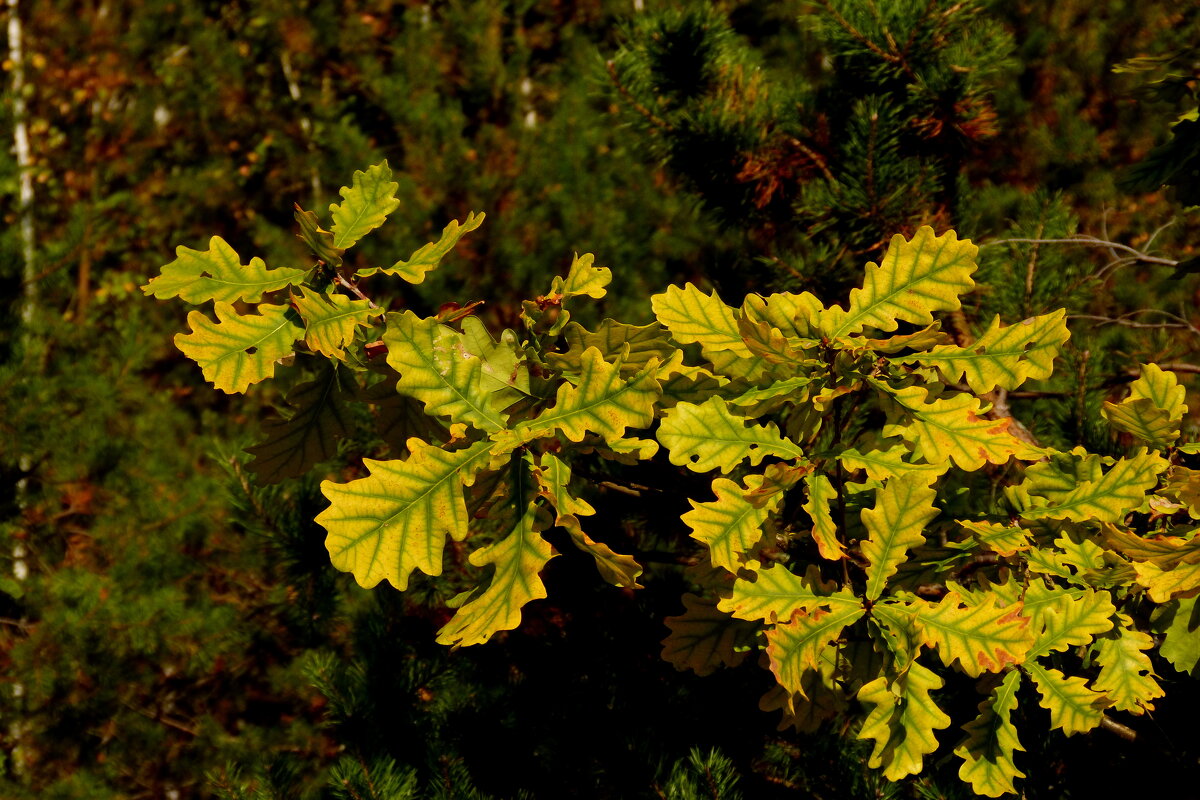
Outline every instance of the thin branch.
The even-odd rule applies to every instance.
[[[335,281],[340,285],[350,291],[360,299],[366,301],[372,309],[376,309],[380,307],[368,297],[355,285],[350,282],[340,274],[335,272]]]
[[[1175,260],[1151,256],[1130,246],[1090,236],[1082,235],[1074,237],[1042,239],[1028,238],[1010,238],[993,240],[981,243],[980,248],[1006,244],[1020,243],[1035,244],[1075,244],[1108,248],[1115,248],[1131,254],[1136,260],[1145,262],[1170,266],[1177,266],[1179,262]]]

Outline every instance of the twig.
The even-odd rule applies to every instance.
[[[1110,249],[1115,248],[1129,253],[1139,261],[1170,266],[1175,266],[1179,264],[1178,260],[1155,257],[1126,245],[1101,239],[1096,237],[1083,235],[1074,237],[1044,239],[1026,238],[1010,238],[993,240],[979,244],[980,248],[1006,244],[1020,243],[1035,244],[1077,244],[1087,246],[1103,247]]]
[[[1117,722],[1106,716],[1102,716],[1100,722],[1100,727],[1130,742],[1136,741],[1137,737],[1137,733],[1132,728]]]
[[[372,309],[376,309],[380,307],[364,294],[361,291],[357,286],[351,283],[340,274],[335,272],[334,276],[337,283],[351,292],[360,299],[366,301]]]

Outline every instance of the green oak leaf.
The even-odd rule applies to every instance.
[[[251,385],[273,376],[276,364],[281,359],[293,353],[294,342],[304,334],[294,311],[285,305],[258,305],[259,314],[239,315],[228,303],[216,302],[213,308],[219,320],[215,323],[200,311],[191,311],[187,320],[192,332],[188,334],[177,334],[174,340],[178,349],[201,366],[205,378],[217,388],[227,393],[242,393]]]
[[[965,381],[974,393],[984,394],[999,388],[1008,390],[1015,389],[1027,380],[1044,380],[1052,374],[1054,358],[1070,336],[1065,320],[1065,308],[1049,314],[1030,318],[1009,326],[1001,325],[999,316],[995,317],[987,331],[972,344],[966,347],[950,344],[939,345],[930,350],[894,360],[901,364],[918,364],[937,368],[949,382]]]
[[[650,428],[660,391],[656,376],[658,365],[653,359],[639,372],[626,378],[622,376],[620,365],[606,362],[597,348],[585,349],[581,359],[581,370],[577,385],[564,382],[558,389],[554,406],[548,408],[532,420],[523,423],[514,429],[514,435],[522,442],[553,435],[554,430],[560,430],[571,442],[581,442],[588,432],[597,433],[611,444],[623,438],[627,428]]]
[[[539,574],[555,554],[551,546],[539,533],[546,525],[545,514],[532,498],[525,501],[527,494],[522,485],[513,489],[519,503],[523,501],[523,510],[513,527],[503,539],[473,552],[468,559],[476,567],[493,566],[494,570],[487,587],[458,607],[454,617],[438,632],[437,643],[457,647],[484,643],[498,632],[515,629],[521,622],[521,609],[529,602],[547,597],[547,592]]]
[[[728,409],[726,401],[719,397],[712,397],[699,406],[681,401],[667,412],[657,432],[659,442],[668,449],[671,463],[687,467],[696,472],[706,472],[715,468],[726,474],[748,458],[753,466],[759,464],[766,456],[776,456],[787,459],[799,459],[804,457],[804,452],[799,446],[781,436],[773,422],[765,426],[747,425],[747,420],[733,415]]]
[[[876,742],[867,763],[869,768],[882,768],[885,778],[895,781],[922,771],[924,757],[937,749],[935,731],[949,727],[951,720],[934,702],[929,692],[943,687],[943,680],[918,662],[913,662],[907,670],[892,680],[883,675],[862,686],[857,695],[859,700],[870,707],[870,711],[858,734],[858,739],[872,739]]]
[[[296,203],[294,216],[301,230],[300,236],[319,260],[335,269],[342,265],[344,250],[334,245],[333,233],[322,228],[318,217],[314,212],[304,210]]]
[[[959,779],[970,784],[976,794],[994,798],[1007,794],[1015,794],[1014,779],[1026,776],[1016,768],[1014,761],[1015,751],[1025,751],[1018,738],[1016,729],[1010,715],[1017,705],[1017,693],[1021,680],[1021,673],[1016,669],[1008,671],[986,700],[979,704],[979,716],[964,726],[967,737],[953,752],[964,761],[958,772]]]
[[[861,519],[870,536],[861,545],[862,555],[868,560],[867,577],[867,599],[873,601],[881,596],[886,583],[908,556],[908,551],[924,543],[923,527],[939,513],[933,504],[936,492],[919,473],[910,473],[887,481],[883,488],[877,491],[874,508],[861,511]]]
[[[342,358],[345,354],[345,347],[353,340],[358,328],[368,325],[372,317],[378,317],[384,313],[383,309],[372,307],[368,300],[352,300],[343,295],[318,292],[301,286],[300,294],[293,297],[292,302],[305,324],[305,342],[313,352],[335,358]]]
[[[644,570],[631,556],[616,553],[607,544],[593,540],[583,531],[578,516],[592,516],[596,511],[589,503],[572,495],[568,489],[571,478],[571,468],[552,453],[543,453],[535,476],[539,483],[539,493],[550,501],[557,513],[553,524],[567,531],[578,548],[592,557],[602,577],[611,584],[628,588],[642,588],[637,580]]]
[[[780,493],[773,494],[760,504],[751,503],[745,495],[760,488],[763,482],[763,475],[749,475],[744,489],[734,482],[723,478],[714,479],[712,487],[717,500],[703,503],[688,499],[693,509],[682,515],[682,520],[691,530],[691,536],[707,546],[712,564],[736,573],[746,556],[761,539],[765,522],[778,506],[783,497]]]
[[[384,343],[388,346],[387,363],[399,373],[398,391],[416,398],[424,403],[427,413],[437,416],[449,416],[454,422],[465,422],[485,431],[499,431],[506,427],[504,416],[494,406],[492,393],[483,379],[483,365],[480,359],[467,351],[463,335],[431,318],[421,318],[410,311],[387,314],[387,329],[383,336]]]
[[[386,159],[380,164],[372,166],[365,171],[355,171],[352,177],[352,186],[342,187],[339,192],[343,199],[342,204],[331,204],[333,246],[343,250],[351,247],[371,231],[381,226],[389,214],[399,206],[399,200],[394,196],[400,185],[392,180],[392,172]]]
[[[240,300],[252,303],[260,302],[264,294],[297,284],[303,280],[308,270],[292,268],[268,269],[262,259],[254,257],[247,266],[240,263],[240,258],[230,245],[218,236],[212,236],[208,251],[199,251],[181,246],[176,249],[176,259],[162,267],[160,274],[141,287],[145,294],[160,299],[178,297],[195,306],[210,300],[230,304]]]
[[[1153,649],[1154,643],[1149,634],[1131,628],[1132,620],[1128,615],[1122,614],[1117,617],[1121,624],[1108,633],[1096,639],[1093,646],[1096,662],[1100,664],[1100,671],[1091,688],[1106,695],[1113,708],[1136,715],[1141,715],[1154,709],[1153,700],[1164,696],[1164,691],[1155,679],[1153,665],[1147,652]]]
[[[893,237],[881,264],[868,263],[862,288],[852,290],[847,311],[836,305],[819,315],[821,329],[830,340],[855,334],[867,327],[889,332],[896,330],[900,321],[926,325],[934,322],[931,311],[954,311],[960,308],[959,295],[975,288],[971,276],[976,267],[975,260],[978,248],[968,240],[959,240],[952,230],[938,237],[930,227],[924,225],[909,242],[898,234]]]
[[[1057,670],[1031,662],[1024,667],[1033,679],[1041,697],[1038,704],[1050,711],[1052,729],[1061,729],[1066,736],[1090,731],[1101,723],[1106,702],[1105,695],[1087,687],[1085,679],[1077,676],[1067,677]]]
[[[1116,522],[1141,505],[1147,492],[1157,483],[1159,474],[1169,465],[1159,454],[1142,452],[1129,458],[1118,460],[1100,479],[1081,482],[1068,492],[1057,496],[1052,504],[1025,509],[1020,515],[1026,519],[1056,519],[1073,521],[1094,520],[1105,522]],[[1054,490],[1056,485],[1044,487],[1038,472],[1034,477],[1028,476],[1023,486],[1033,495],[1045,495],[1044,488]]]
[[[320,486],[331,505],[315,518],[327,530],[326,545],[335,568],[352,573],[360,585],[369,589],[385,579],[401,591],[407,588],[410,575],[415,568],[431,576],[442,572],[442,553],[447,535],[459,542],[468,536],[467,510],[462,490],[490,465],[490,442],[484,440],[457,451],[448,451],[411,438],[408,459],[387,461],[363,460],[371,475],[342,485],[326,480]]]
[[[658,322],[670,331],[673,339],[681,344],[698,343],[705,358],[712,363],[715,371],[731,378],[746,378],[761,373],[764,361],[753,354],[742,338],[735,310],[722,301],[715,290],[706,296],[690,282],[683,289],[671,285],[664,293],[652,296],[651,303]]]
[[[367,276],[380,272],[391,275],[395,275],[412,284],[419,284],[424,281],[427,273],[438,267],[443,259],[455,246],[465,234],[478,228],[482,223],[486,214],[470,212],[463,223],[453,220],[445,226],[438,241],[428,243],[420,248],[407,260],[398,261],[390,267],[380,267],[361,269],[356,272],[360,276]]]

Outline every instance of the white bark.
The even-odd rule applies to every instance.
[[[6,0],[9,16],[7,30],[9,50],[9,60],[12,65],[12,79],[11,86],[14,141],[19,177],[18,218],[23,264],[23,294],[20,307],[20,317],[23,325],[29,325],[32,319],[37,298],[35,236],[33,216],[33,185],[32,162],[29,143],[27,111],[25,99],[26,86],[22,40],[22,28],[19,13],[19,0]]]

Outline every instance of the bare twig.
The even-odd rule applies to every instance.
[[[350,291],[360,299],[366,301],[372,309],[376,309],[380,307],[368,297],[355,285],[350,282],[340,274],[335,273],[335,281],[340,285]]]
[[[980,248],[1009,244],[1023,243],[1030,244],[1074,244],[1120,250],[1129,253],[1136,261],[1171,266],[1177,266],[1179,262],[1173,259],[1169,259],[1153,256],[1129,246],[1099,238],[1085,235],[1080,235],[1073,237],[1040,239],[1036,238],[1010,238],[993,240],[981,243]]]

